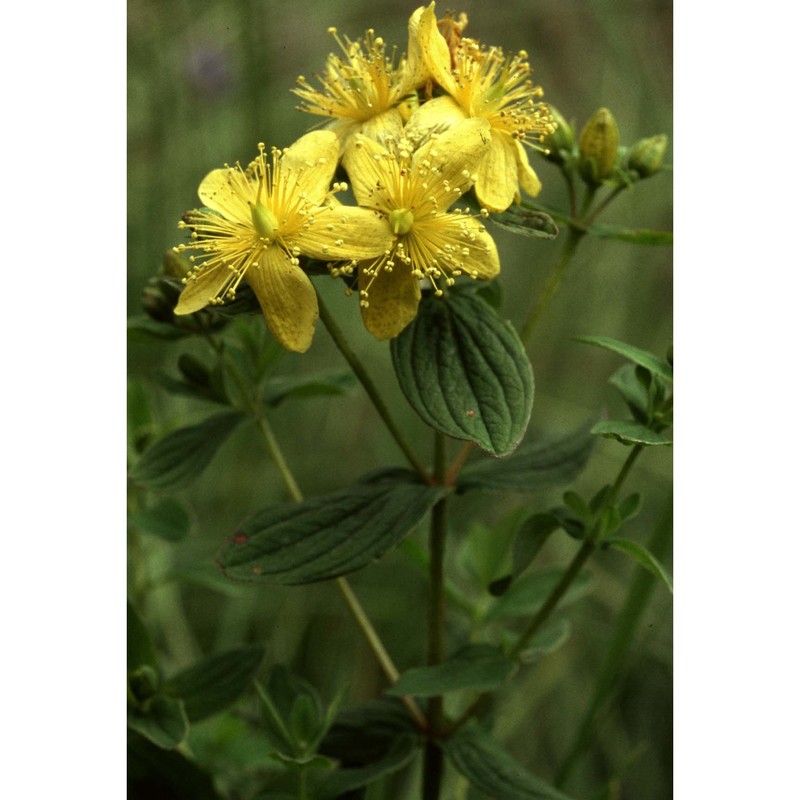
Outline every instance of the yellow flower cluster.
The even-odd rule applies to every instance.
[[[378,339],[394,338],[415,318],[424,282],[438,295],[459,276],[490,280],[500,272],[497,247],[479,219],[520,199],[520,187],[533,196],[541,187],[523,145],[537,146],[555,126],[531,79],[525,52],[511,56],[462,36],[467,17],[436,19],[434,2],[413,12],[409,22],[408,54],[398,58],[371,29],[362,40],[352,41],[331,29],[341,53],[330,55],[316,87],[300,76],[296,90],[303,111],[330,118],[324,129],[308,133],[283,151],[260,144],[257,158],[245,168],[237,164],[212,171],[199,186],[204,208],[188,212],[179,226],[190,229],[191,243],[177,246],[176,251],[197,251],[175,313],[188,314],[233,298],[242,279],[253,289],[272,333],[285,348],[302,353],[311,345],[318,308],[314,287],[301,265],[300,255],[328,261],[332,276],[354,276],[365,326]],[[340,163],[347,173],[358,206],[345,206],[334,196],[348,185],[331,182]],[[482,207],[481,215],[472,215],[451,206],[472,188]]]

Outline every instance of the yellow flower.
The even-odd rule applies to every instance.
[[[489,280],[498,274],[500,267],[496,245],[476,216],[449,208],[473,182],[475,165],[489,144],[489,124],[483,120],[467,120],[441,134],[430,134],[424,143],[411,141],[408,136],[416,129],[413,116],[405,131],[398,125],[393,136],[384,135],[381,143],[357,133],[354,143],[346,152],[343,160],[359,205],[374,209],[382,215],[386,230],[393,235],[393,245],[379,257],[358,264],[358,283],[362,316],[367,329],[380,340],[396,337],[415,317],[421,296],[420,281],[429,280],[438,295],[443,294],[440,284],[451,285],[460,274]],[[334,275],[353,271],[347,267],[332,270]]]
[[[292,91],[303,100],[298,109],[314,114],[334,118],[327,128],[335,132],[344,146],[351,135],[361,130],[368,135],[374,135],[387,124],[392,127],[397,119],[403,120],[406,111],[404,102],[408,96],[428,80],[429,74],[423,60],[419,44],[418,25],[423,9],[419,8],[409,20],[409,54],[396,61],[396,52],[394,48],[387,54],[385,41],[380,37],[376,37],[374,30],[368,30],[364,38],[352,42],[346,35],[343,40],[334,28],[329,28],[343,55],[329,54],[323,75],[316,77],[322,88],[316,89],[301,75],[297,80],[299,87]]]
[[[435,98],[422,105],[420,122],[435,127],[446,127],[466,118],[485,119],[491,125],[491,145],[476,168],[475,192],[482,205],[493,211],[504,211],[519,195],[520,184],[532,197],[539,193],[542,185],[530,165],[524,145],[539,146],[544,136],[555,131],[552,118],[546,105],[537,101],[543,94],[541,87],[535,86],[529,78],[531,71],[525,51],[507,57],[499,47],[485,48],[473,39],[454,37],[448,43],[438,29],[432,2],[421,14],[417,29],[424,60],[434,79],[450,95]],[[464,25],[456,25],[459,31]]]
[[[175,251],[198,250],[202,255],[188,276],[174,313],[188,314],[235,297],[237,287],[244,278],[255,292],[271,332],[285,348],[302,353],[310,346],[318,313],[316,293],[298,258],[301,254],[326,260],[373,257],[385,251],[391,242],[384,223],[373,211],[343,206],[334,200],[330,185],[338,158],[338,142],[333,132],[319,131],[307,134],[283,151],[272,149],[271,164],[261,143],[258,156],[245,170],[238,164],[209,172],[199,187],[199,196],[206,208],[189,212],[178,226],[191,229],[192,244],[176,246]],[[346,187],[336,184],[333,191]]]

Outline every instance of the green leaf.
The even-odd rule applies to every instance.
[[[163,695],[156,695],[146,702],[142,708],[128,707],[127,726],[144,736],[157,746],[166,749],[172,749],[178,746],[185,738],[188,732],[189,724],[182,702],[174,698]]]
[[[536,613],[553,590],[563,575],[563,570],[556,568],[523,576],[511,585],[510,589],[486,613],[486,621],[508,617],[531,616]],[[588,590],[590,575],[583,571],[577,577],[560,602],[559,608],[563,608],[581,598]]]
[[[131,479],[151,489],[160,490],[174,490],[185,487],[200,475],[213,458],[217,451],[233,431],[245,418],[240,412],[224,412],[210,417],[198,424],[179,429],[168,434],[149,447],[130,472]]]
[[[458,553],[458,565],[477,579],[481,587],[486,589],[497,579],[509,573],[512,565],[511,558],[512,543],[522,518],[525,514],[525,509],[516,509],[504,517],[491,528],[476,522],[471,525],[464,542]]]
[[[536,635],[519,655],[520,662],[530,664],[542,657],[553,652],[566,642],[571,632],[571,623],[565,619],[561,619],[550,625]]]
[[[640,511],[642,504],[642,499],[640,493],[634,493],[626,498],[619,504],[618,509],[621,521],[625,522],[635,517]]]
[[[489,733],[477,725],[470,725],[459,730],[442,744],[444,751],[457,770],[468,780],[471,786],[490,797],[506,800],[570,800],[567,796],[527,771],[507,753]]]
[[[277,406],[284,400],[291,397],[307,397],[345,395],[351,392],[356,385],[356,378],[350,370],[335,370],[329,372],[305,375],[279,376],[274,377],[268,381],[264,394],[265,401],[268,405]]]
[[[181,504],[170,497],[159,502],[151,508],[132,515],[130,519],[131,524],[145,532],[149,533],[165,540],[174,542],[183,539],[188,533],[190,526],[189,515]]]
[[[348,792],[368,785],[398,771],[407,765],[413,759],[418,747],[418,741],[415,737],[404,736],[394,741],[388,752],[379,760],[361,768],[337,770],[321,777],[319,786],[313,796],[318,800],[333,800]]]
[[[575,340],[584,343],[601,347],[621,355],[630,361],[643,367],[670,382],[673,380],[673,370],[669,363],[649,352],[612,338],[601,336],[578,336]]]
[[[165,322],[160,322],[146,315],[137,315],[127,319],[127,333],[130,340],[145,343],[150,343],[154,340],[171,341],[192,335],[191,331],[182,329]]]
[[[626,444],[639,444],[652,446],[671,445],[672,441],[671,437],[654,431],[640,423],[628,420],[608,420],[597,423],[592,429],[592,433],[607,438],[611,438]]]
[[[591,430],[593,419],[565,436],[556,438],[528,439],[512,455],[502,460],[486,459],[467,465],[461,472],[458,482],[459,491],[478,489],[498,491],[532,492],[569,483],[582,471],[588,461],[595,443]]]
[[[405,470],[394,470],[391,474],[354,484],[343,490],[297,503],[285,504],[264,509],[246,520],[224,545],[218,557],[218,563],[227,577],[242,580],[262,580],[285,584],[300,584],[330,579],[357,570],[380,557],[409,533],[446,490],[419,482],[414,474]]]
[[[395,741],[408,736],[415,737],[417,732],[413,721],[408,712],[397,698],[383,697],[359,706],[339,712],[333,724],[320,745],[320,752],[337,759],[347,765],[361,765],[379,761],[390,751]]]
[[[429,697],[462,690],[491,690],[503,684],[516,669],[516,664],[505,657],[498,648],[483,644],[474,644],[466,647],[456,653],[449,659],[437,665],[414,667],[402,673],[399,679],[385,694],[395,696],[412,695],[419,697]]]
[[[155,798],[168,798],[172,800],[220,800],[210,775],[176,751],[163,750],[155,746],[145,738],[130,731],[128,737],[127,778],[128,782],[127,793],[128,800],[155,800]]]
[[[609,383],[617,389],[634,417],[636,421],[646,424],[649,416],[649,405],[648,392],[636,375],[636,371],[642,368],[632,363],[625,363],[609,379]]]
[[[646,246],[671,246],[673,242],[673,233],[669,231],[662,231],[642,229],[630,229],[623,226],[596,223],[588,226],[588,231],[599,238],[618,240],[634,244]]]
[[[233,703],[249,686],[263,658],[264,650],[261,646],[252,645],[209,656],[174,675],[165,682],[163,689],[164,693],[183,700],[188,719],[193,722],[204,719],[223,710]]]
[[[428,425],[452,438],[470,440],[492,455],[503,456],[513,451],[522,439],[529,421],[534,393],[533,373],[522,343],[510,323],[499,318],[492,307],[469,291],[451,292],[444,299],[428,295],[421,301],[416,319],[391,344],[393,364],[402,390],[414,409]]]
[[[529,516],[520,526],[514,544],[512,554],[513,569],[512,576],[515,580],[528,567],[539,553],[551,534],[561,526],[559,519],[551,514],[545,513]]]
[[[514,233],[536,238],[553,239],[558,235],[559,229],[552,217],[546,212],[519,204],[511,205],[505,212],[490,215],[491,221],[501,227]]]
[[[673,590],[672,580],[667,570],[650,550],[643,545],[635,541],[620,537],[616,537],[607,540],[604,544],[605,545],[621,551],[627,554],[643,567],[662,580],[666,585],[671,593]]]

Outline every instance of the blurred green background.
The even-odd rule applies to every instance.
[[[164,251],[182,240],[176,224],[182,212],[197,205],[196,189],[206,172],[225,163],[252,159],[258,141],[285,147],[318,121],[297,111],[291,89],[298,74],[313,76],[334,46],[328,25],[355,39],[368,27],[405,50],[407,19],[418,3],[365,0],[284,3],[132,0],[128,5],[129,143],[128,216],[129,314],[141,313],[140,294],[148,278],[159,272]],[[194,519],[190,536],[175,545],[145,538],[132,557],[150,581],[141,609],[170,666],[179,667],[205,653],[250,640],[267,643],[266,665],[286,662],[331,699],[341,682],[348,682],[347,705],[376,696],[385,684],[332,585],[258,588],[224,584],[212,563],[223,538],[244,516],[284,497],[281,483],[250,428],[235,434],[197,484],[179,495]],[[651,134],[672,132],[672,6],[665,2],[539,0],[541,2],[467,2],[457,8],[470,14],[466,34],[509,50],[526,49],[546,99],[580,125],[600,105],[613,110],[624,145]],[[537,384],[530,434],[564,432],[605,407],[618,414],[622,408],[605,380],[622,362],[612,354],[571,341],[579,334],[605,334],[663,355],[672,338],[672,251],[587,238],[534,340],[530,353]],[[609,702],[599,711],[595,742],[565,787],[577,798],[671,798],[671,602],[662,586],[653,592]],[[561,762],[588,702],[619,611],[637,571],[622,557],[600,552],[590,564],[595,591],[570,611],[574,634],[565,647],[516,679],[498,704],[496,734],[525,765],[550,780]],[[274,411],[273,425],[304,493],[314,494],[340,487],[373,467],[403,461],[362,391],[344,398],[312,399]],[[426,582],[400,551],[356,575],[351,580],[401,669],[422,661]],[[213,409],[165,394],[155,381],[158,370],[174,371],[178,354],[195,345],[129,343],[130,411],[137,431],[158,434],[203,418]],[[387,346],[371,339],[361,326],[355,298],[344,298],[341,284],[321,276],[314,281],[426,459],[430,457],[428,431],[404,403],[392,372]],[[546,278],[562,244],[519,237],[492,226],[501,257],[506,316],[519,325]],[[601,219],[634,227],[671,230],[671,173],[663,173],[625,193]],[[627,486],[644,494],[645,506],[632,531],[645,542],[671,504],[671,452],[651,447],[642,457]],[[533,497],[472,495],[454,505],[452,551],[471,522],[491,523],[521,504],[540,511],[559,501],[557,491]],[[289,374],[344,365],[320,324],[308,354],[286,354],[280,370]],[[577,487],[589,493],[613,478],[627,452],[622,446],[602,439]],[[566,209],[566,192],[557,169],[534,154],[531,158],[544,185],[540,201]],[[548,544],[542,564],[565,564],[576,546],[565,537]]]

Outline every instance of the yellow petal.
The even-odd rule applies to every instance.
[[[527,152],[519,140],[513,140],[516,147],[516,152],[518,167],[518,176],[520,184],[530,196],[534,197],[538,195],[542,187],[541,182],[533,169],[530,165]]]
[[[468,254],[462,256],[464,272],[479,279],[491,279],[500,273],[500,263],[499,256],[495,242],[479,220],[473,217],[462,218],[460,223],[464,230],[475,235],[475,240],[468,245]]]
[[[366,206],[370,208],[384,208],[385,204],[376,190],[377,185],[385,180],[386,172],[385,160],[388,155],[387,150],[377,142],[361,134],[357,134],[344,154],[343,159],[343,165],[348,175],[353,192],[359,205]]]
[[[174,313],[180,315],[191,314],[205,307],[222,294],[231,274],[228,268],[220,263],[210,268],[200,268],[191,272],[181,293]]]
[[[299,191],[305,192],[311,203],[321,204],[329,190],[339,155],[339,142],[335,133],[329,130],[317,130],[304,135],[284,151],[281,160],[281,173],[289,188],[296,186]]]
[[[365,121],[361,127],[360,131],[363,135],[381,142],[389,138],[397,139],[402,135],[403,127],[403,118],[401,112],[396,108],[392,108]]]
[[[249,221],[251,216],[247,200],[251,198],[255,200],[256,184],[249,181],[241,171],[231,168],[214,169],[204,178],[199,187],[198,194],[204,205],[219,213],[227,219],[233,221]]]
[[[368,305],[361,307],[362,318],[368,331],[381,341],[396,337],[416,316],[421,295],[419,281],[411,275],[410,266],[403,264],[397,264],[390,273],[382,269],[374,279],[366,273],[362,266],[359,270],[359,290],[366,290],[368,294]]]
[[[358,260],[375,257],[384,254],[391,246],[394,238],[386,218],[369,209],[336,204],[330,207],[316,209],[313,213],[314,224],[298,233],[293,240],[302,253],[323,260]]]
[[[263,253],[259,262],[250,267],[246,274],[246,279],[255,292],[270,330],[281,345],[294,352],[304,352],[310,347],[318,314],[318,304],[315,290],[307,275],[298,267],[293,265],[288,254],[276,246],[271,246]]]
[[[450,97],[441,96],[424,103],[413,113],[406,126],[406,132],[410,139],[421,136],[430,131],[442,132],[464,120],[466,115],[459,105]]]
[[[427,9],[420,7],[409,17],[408,30],[408,52],[402,84],[398,90],[398,95],[402,96],[423,85],[430,76],[430,71],[426,65],[419,36],[420,20]]]
[[[504,211],[511,205],[518,190],[518,163],[515,142],[511,136],[497,131],[493,131],[491,144],[476,169],[478,179],[475,184],[475,192],[480,203],[491,211]]]
[[[457,88],[451,69],[451,54],[444,37],[439,33],[434,10],[436,4],[432,2],[421,14],[417,28],[417,36],[424,60],[434,80],[450,94],[456,94]]]
[[[489,123],[482,119],[466,119],[437,136],[429,140],[414,153],[412,160],[412,170],[426,169],[426,162],[439,169],[427,179],[431,193],[441,202],[443,210],[447,208],[459,197],[456,193],[446,191],[445,183],[452,188],[456,187],[464,191],[472,184],[472,177],[493,142]],[[516,164],[514,164],[514,177],[516,180]]]

